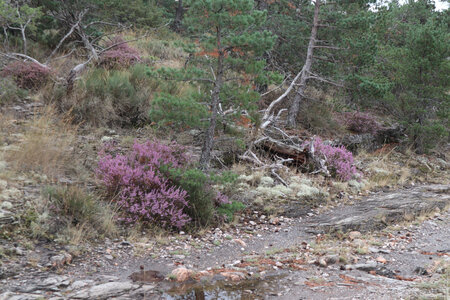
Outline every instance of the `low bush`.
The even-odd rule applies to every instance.
[[[13,80],[9,78],[3,78],[1,79],[0,80],[0,105],[25,98],[28,94],[26,90],[19,88]]]
[[[245,208],[245,205],[243,203],[236,201],[234,201],[230,203],[225,203],[219,206],[217,210],[219,214],[226,216],[228,222],[231,222],[235,213],[241,211]]]
[[[35,206],[29,209],[23,220],[26,226],[30,228],[32,236],[51,239],[57,238],[63,242],[76,244],[91,239],[97,239],[102,236],[105,237],[112,237],[116,236],[118,231],[115,222],[115,212],[111,205],[107,204],[94,195],[85,191],[83,188],[75,186],[48,186],[42,192],[42,197],[36,201]]]
[[[189,205],[185,209],[186,213],[193,219],[197,226],[205,226],[210,224],[213,219],[215,210],[214,200],[217,194],[211,187],[210,182],[210,178],[200,170],[192,168],[186,169],[172,169],[168,170],[168,175],[174,184],[180,187],[187,192],[187,198]]]
[[[212,186],[215,179],[197,169],[190,167],[183,148],[175,143],[167,145],[157,142],[148,142],[142,144],[135,142],[131,151],[127,154],[117,154],[117,149],[111,146],[107,146],[101,151],[97,174],[105,186],[109,195],[117,200],[119,207],[127,215],[122,219],[128,222],[154,223],[166,228],[182,228],[188,224],[196,226],[205,226],[212,223],[215,213],[215,207],[228,203],[228,197],[215,191]]]
[[[115,37],[105,45],[106,49],[107,47],[114,47],[106,51],[101,55],[99,64],[104,67],[108,69],[119,68],[127,68],[141,61],[141,57],[138,51],[130,46],[124,41],[122,37]]]
[[[9,64],[2,70],[1,75],[5,77],[10,77],[14,80],[18,87],[25,89],[34,89],[39,88],[45,84],[49,80],[51,73],[51,69],[47,67],[42,66],[36,63],[32,62],[15,61]]]
[[[117,205],[129,215],[123,219],[129,223],[138,221],[156,223],[164,227],[182,227],[191,220],[183,210],[188,206],[187,197],[187,192],[176,186],[161,173],[161,166],[169,166],[175,168],[180,167],[185,164],[187,159],[182,152],[182,148],[176,144],[166,145],[155,142],[148,142],[143,144],[135,143],[131,152],[127,155],[112,155],[109,149],[104,149],[100,154],[97,173],[111,196],[118,196]]]
[[[382,127],[376,120],[374,116],[368,113],[358,112],[360,111],[354,111],[356,112],[344,113],[345,125],[349,131],[350,130],[356,133],[370,133],[374,134]]]
[[[331,173],[331,175],[342,181],[348,181],[355,177],[358,173],[354,164],[353,154],[344,147],[345,146],[336,147],[326,144],[319,138],[314,139],[314,145],[316,153],[322,157],[326,162],[327,167]]]

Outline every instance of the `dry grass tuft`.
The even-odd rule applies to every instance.
[[[39,116],[35,118],[25,127],[23,135],[20,136],[20,140],[16,148],[6,153],[5,157],[8,162],[19,171],[33,171],[45,174],[49,177],[55,177],[62,174],[73,161],[73,147],[76,137],[76,129],[67,118],[62,118],[57,116],[55,110],[51,107],[46,107]]]
[[[118,229],[115,222],[116,216],[116,212],[113,206],[106,202],[102,201],[94,195],[85,191],[82,187],[75,186],[65,187],[58,186],[54,187],[47,187],[40,198],[36,199],[34,205],[28,212],[29,226],[31,230],[31,234],[36,237],[54,238],[61,242],[74,245],[79,245],[86,241],[106,237],[114,237],[118,235]]]

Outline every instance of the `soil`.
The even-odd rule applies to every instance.
[[[207,299],[277,299],[353,299],[361,298],[378,299],[398,299],[422,295],[427,292],[419,288],[420,284],[441,279],[443,268],[450,254],[450,238],[449,213],[435,210],[425,221],[394,226],[368,235],[354,232],[340,236],[311,233],[311,225],[322,219],[322,215],[291,219],[282,217],[269,219],[260,213],[251,211],[242,216],[242,223],[225,229],[213,229],[198,237],[182,234],[167,237],[166,243],[143,243],[114,240],[90,249],[67,264],[56,268],[46,268],[38,264],[34,267],[30,265],[30,260],[44,262],[58,253],[71,251],[66,247],[52,249],[46,244],[38,245],[32,250],[24,250],[12,259],[3,260],[1,299],[33,299],[37,296],[55,299],[71,299],[84,290],[79,288],[80,282],[85,284],[84,289],[100,286],[106,282],[130,283],[132,273],[147,272],[156,276],[132,276],[137,282],[134,289],[118,289],[116,296],[120,299],[142,297],[134,293],[144,284],[147,288],[144,299],[190,299],[199,293]],[[185,283],[178,283],[160,279],[181,265],[196,272],[203,271],[205,275]],[[378,193],[360,201],[357,205],[362,205],[375,198],[382,199],[400,192]],[[243,273],[242,280],[235,282],[228,280],[224,272]],[[413,191],[442,191],[443,186],[428,186],[414,189]],[[350,206],[327,213],[336,216],[354,208]],[[41,286],[46,280],[55,283],[68,281],[62,285]],[[343,261],[344,252],[349,252],[353,262]],[[448,194],[435,194],[447,199],[449,205]],[[400,193],[407,196],[412,190],[405,190]],[[223,298],[214,298],[222,292]],[[10,298],[15,295],[23,298]],[[321,265],[321,258],[326,262]]]

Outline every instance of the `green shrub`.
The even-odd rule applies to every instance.
[[[4,79],[0,79],[0,105],[10,102],[17,101],[17,100],[25,98],[28,94],[28,92],[24,89],[19,88],[14,82],[11,78],[2,78]]]
[[[68,99],[63,99],[62,110],[70,110],[75,117],[75,121],[81,122],[85,121],[98,126],[110,125],[115,124],[124,126],[137,125],[145,123],[147,118],[146,113],[148,106],[151,90],[147,89],[145,84],[146,76],[143,66],[136,66],[128,70],[117,70],[109,71],[101,68],[97,68],[93,70],[78,84],[77,89]]]
[[[245,205],[243,203],[236,201],[231,202],[233,203],[227,204],[223,204],[217,208],[217,212],[222,215],[226,216],[228,222],[231,222],[235,213],[241,211],[245,208]]]
[[[204,126],[203,120],[207,118],[208,114],[206,107],[202,104],[198,103],[193,95],[186,97],[178,97],[167,94],[161,94],[152,101],[149,116],[150,120],[161,126],[169,126],[175,129],[184,129],[188,127],[200,127]]]
[[[194,220],[196,226],[207,226],[212,222],[215,210],[214,203],[216,196],[216,192],[211,187],[211,178],[198,169],[193,168],[184,170],[180,169],[169,169],[169,176],[177,186],[179,186],[187,192],[189,207],[186,211],[189,216]]]
[[[447,128],[442,124],[436,122],[428,121],[426,124],[422,125],[418,123],[410,124],[407,128],[407,133],[410,139],[413,143],[418,153],[428,153],[432,149],[448,140],[449,134],[448,128]]]

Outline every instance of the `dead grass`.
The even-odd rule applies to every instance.
[[[73,161],[73,148],[76,136],[76,132],[77,128],[71,124],[67,118],[57,116],[55,110],[49,106],[44,108],[40,115],[36,117],[28,124],[26,124],[22,134],[17,136],[17,148],[7,152],[5,156],[6,160],[18,171],[32,171],[45,174],[50,178],[54,178],[64,173],[64,172]]]
[[[34,201],[33,205],[29,209],[26,217],[29,221],[28,225],[31,230],[31,235],[35,237],[43,237],[53,239],[63,243],[74,245],[78,245],[90,240],[100,239],[104,237],[116,237],[118,234],[118,229],[115,222],[116,215],[116,211],[112,205],[102,201],[96,196],[87,192],[81,187],[76,186],[66,187],[48,187],[43,191],[42,196]]]

